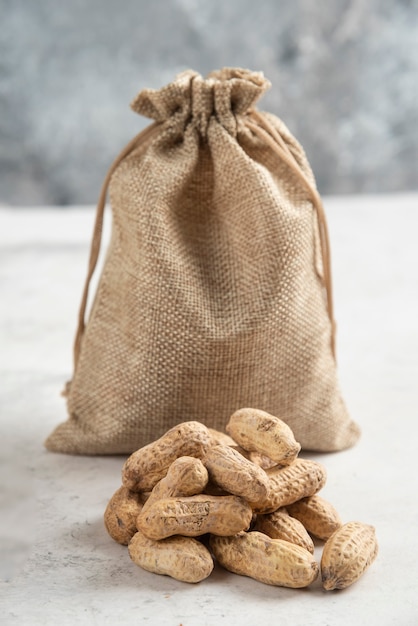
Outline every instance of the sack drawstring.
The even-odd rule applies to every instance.
[[[78,323],[75,336],[73,351],[74,359],[74,371],[77,365],[80,353],[81,343],[85,330],[85,319],[89,289],[90,283],[98,260],[101,244],[103,225],[104,212],[106,204],[107,193],[111,177],[116,169],[123,159],[129,155],[132,151],[142,143],[146,141],[153,132],[158,124],[151,124],[138,134],[127,144],[111,165],[105,177],[101,190],[96,210],[96,214],[89,256],[88,269],[79,310],[78,319]]]
[[[336,327],[334,319],[330,251],[329,236],[326,218],[324,210],[320,196],[318,192],[308,179],[300,167],[285,141],[271,123],[259,112],[255,110],[251,110],[244,124],[270,147],[277,154],[281,161],[286,163],[289,167],[296,175],[307,189],[310,195],[312,203],[317,213],[318,224],[323,270],[324,287],[326,292],[327,311],[331,324],[331,348],[334,359],[336,355],[335,346],[335,331]],[[249,119],[253,118],[254,122]]]

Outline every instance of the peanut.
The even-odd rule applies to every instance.
[[[104,521],[105,527],[108,533],[114,540],[123,545],[127,545],[132,537],[136,532],[136,520],[143,506],[142,494],[130,492],[127,488],[122,486],[113,495],[109,501],[104,514]]]
[[[345,524],[333,533],[324,546],[321,561],[321,567],[322,585],[325,590],[343,589],[356,582],[377,557],[378,547],[374,527],[360,522],[353,521]]]
[[[273,539],[258,531],[252,531],[247,533],[243,532],[227,537],[219,537],[211,536],[210,545],[217,560],[223,567],[234,573],[247,576],[264,583],[272,585],[296,588],[306,587],[314,581],[318,575],[319,568],[312,554],[300,546],[278,539]]]
[[[249,528],[252,518],[252,511],[250,506],[241,498],[234,496],[221,496],[198,495],[187,497],[167,498],[156,501],[137,517],[137,528],[145,534],[150,539],[158,540],[174,535],[192,536],[196,537],[208,533],[212,533],[216,535],[232,535],[238,532]]]
[[[189,537],[176,536],[157,541],[147,538],[142,532],[138,531],[129,543],[128,551],[133,562],[148,571],[162,575],[167,575],[177,580],[190,583],[196,583],[208,577],[213,569],[213,560],[209,551],[204,545],[197,540]]]
[[[264,470],[247,459],[231,447],[220,444],[210,448],[204,457],[203,461],[209,473],[210,478],[220,487],[234,495],[240,496],[250,501],[264,501],[267,497],[269,485],[269,480],[267,475]]]
[[[194,421],[189,421],[180,424],[172,428],[157,440],[141,448],[132,454],[126,461],[122,470],[122,480],[124,485],[132,491],[138,492],[152,490],[156,483],[165,476],[171,463],[180,456],[189,456],[202,458],[212,442],[208,429],[201,423]]]
[[[281,539],[300,546],[314,554],[314,544],[310,536],[302,523],[295,518],[290,516],[285,508],[283,508],[269,514],[263,515],[257,515],[253,529],[263,533],[274,539]]]
[[[342,521],[337,511],[334,506],[319,495],[314,495],[302,499],[288,506],[288,511],[290,515],[301,522],[308,532],[319,539],[326,541],[336,530],[342,526]]]
[[[292,431],[287,424],[278,418],[258,409],[244,408],[235,412],[230,418],[226,428],[227,433],[241,446],[250,452],[258,452],[273,460],[277,464],[288,464],[292,463],[300,451],[301,447],[295,439]]]
[[[205,488],[209,480],[208,472],[202,461],[196,458],[187,456],[183,456],[176,459],[170,466],[165,477],[160,480],[154,487],[151,493],[146,501],[142,510],[145,511],[154,502],[163,498],[179,496],[189,496],[201,493]]]
[[[250,503],[256,513],[270,513],[282,507],[285,507],[305,497],[313,495],[319,491],[324,485],[326,481],[326,471],[323,465],[315,461],[297,458],[290,466],[269,468],[265,471],[268,476],[270,481],[269,494],[264,502]]]

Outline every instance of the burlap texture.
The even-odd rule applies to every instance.
[[[57,427],[45,443],[50,450],[82,454],[130,453],[162,435],[169,427],[187,420],[197,420],[222,431],[232,412],[241,407],[260,408],[287,421],[304,449],[331,451],[353,446],[360,432],[348,414],[339,390],[336,365],[330,346],[331,326],[326,307],[317,233],[317,215],[307,193],[297,176],[246,124],[248,112],[269,85],[262,75],[244,70],[225,69],[211,74],[206,80],[192,71],[185,72],[163,89],[142,91],[132,104],[134,110],[157,121],[156,131],[122,160],[111,178],[112,236],[68,395],[68,420]],[[281,121],[269,114],[266,119],[277,129],[313,186],[315,181],[303,150]]]

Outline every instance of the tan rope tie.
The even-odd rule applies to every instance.
[[[153,123],[143,130],[130,141],[116,158],[110,167],[105,177],[101,190],[97,205],[88,265],[88,269],[79,310],[78,319],[78,323],[75,336],[73,351],[74,357],[74,371],[77,365],[80,352],[81,343],[85,330],[85,319],[90,283],[98,260],[101,244],[103,225],[104,212],[106,204],[107,193],[111,177],[116,169],[125,157],[129,155],[133,150],[148,139],[153,133],[159,124]]]
[[[332,353],[335,359],[335,323],[334,319],[330,251],[329,236],[325,213],[319,193],[307,178],[280,134],[268,120],[261,114],[254,110],[249,114],[256,122],[256,123],[247,118],[245,122],[246,126],[268,145],[269,145],[281,160],[287,164],[307,189],[310,195],[312,203],[317,213],[322,260],[324,276],[324,287],[326,292],[327,310],[331,325],[331,345]]]

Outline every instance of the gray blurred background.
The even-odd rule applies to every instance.
[[[129,102],[144,86],[157,88],[171,81],[178,72],[190,67],[204,74],[223,66],[239,66],[263,72],[274,85],[258,106],[279,115],[305,147],[322,193],[390,192],[417,189],[418,135],[418,0],[255,0],[0,0],[0,203],[15,205],[61,205],[95,203],[106,169],[124,144],[149,122],[130,111]]]

